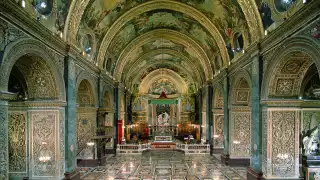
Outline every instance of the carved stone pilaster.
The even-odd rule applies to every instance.
[[[8,110],[7,101],[0,101],[0,178],[4,178],[6,180],[10,177],[8,175],[9,167],[9,161],[8,156],[9,158],[8,149]]]
[[[262,164],[262,169],[265,179],[268,179],[269,177],[281,179],[282,178],[287,178],[289,177],[293,179],[299,178],[299,139],[300,109],[294,108],[263,108],[263,125]]]

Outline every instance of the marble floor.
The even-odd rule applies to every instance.
[[[143,153],[143,155],[120,155],[113,157],[109,157],[106,166],[94,168],[82,168],[80,169],[82,180],[121,180],[125,179],[132,180],[203,180],[238,180],[238,179],[242,180],[246,179],[246,168],[240,167],[232,168],[221,164],[217,157],[208,155],[184,155],[184,153],[176,151],[151,151]]]

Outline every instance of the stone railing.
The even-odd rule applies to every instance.
[[[208,144],[178,144],[177,146],[177,150],[178,149],[185,152],[186,156],[188,154],[210,154],[210,145]]]
[[[208,144],[183,144],[177,143],[175,149],[179,150],[184,151],[186,155],[191,154],[210,154],[210,145]],[[120,154],[142,154],[142,152],[147,150],[151,150],[151,144],[149,143],[145,144],[118,144],[117,147],[117,153]]]
[[[117,147],[117,153],[122,154],[142,154],[142,152],[150,149],[150,143],[146,143],[148,144],[118,144]]]

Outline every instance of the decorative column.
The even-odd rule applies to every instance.
[[[229,93],[230,87],[228,73],[227,73],[223,80],[223,85],[224,91],[223,95],[224,101],[224,126],[223,130],[224,132],[224,148],[223,153],[221,156],[221,163],[228,165],[229,163],[229,156],[230,158],[229,151],[229,135],[230,137],[229,128]]]
[[[249,180],[260,179],[262,178],[262,124],[261,107],[260,103],[261,97],[261,93],[262,71],[262,60],[257,52],[252,59],[252,85],[251,89],[252,95],[251,94],[252,99],[251,120],[251,156],[250,167],[248,168],[247,175],[247,179]]]
[[[118,148],[117,147],[118,137],[118,120],[120,116],[121,112],[120,102],[119,89],[119,83],[117,82],[115,83],[114,92],[114,104],[115,110],[113,127],[114,131],[114,149]]]
[[[4,100],[0,100],[0,178],[4,178],[5,180],[9,179],[8,173],[9,171],[9,161],[8,142],[8,101]],[[0,97],[2,97],[0,99],[3,99],[3,95],[1,91]]]
[[[77,142],[76,133],[77,124],[76,115],[76,93],[75,89],[76,85],[75,74],[75,66],[74,61],[71,57],[67,56],[65,59],[64,68],[64,74],[66,93],[67,105],[65,109],[65,163],[65,171],[68,173],[72,173],[75,171],[76,165]]]
[[[213,120],[213,115],[212,111],[213,103],[212,98],[213,100],[213,87],[211,82],[209,82],[207,88],[207,104],[206,109],[207,119],[206,124],[208,125],[207,128],[207,139],[210,145],[210,150],[212,153],[213,149],[213,127],[214,129]]]

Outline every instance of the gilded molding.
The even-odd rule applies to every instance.
[[[133,50],[137,47],[139,47],[148,42],[161,38],[165,38],[184,45],[184,46],[192,48],[197,54],[198,57],[200,57],[200,62],[204,69],[204,72],[207,80],[212,79],[213,77],[213,72],[211,68],[210,61],[205,52],[201,47],[201,46],[194,41],[194,40],[187,36],[179,32],[167,29],[158,29],[156,30],[150,31],[136,38],[129,43],[124,49],[119,56],[114,73],[116,80],[120,81],[121,79],[121,75],[125,64],[127,64],[128,59]]]
[[[202,70],[200,66],[196,66],[199,65],[192,59],[190,59],[187,57],[182,53],[181,52],[169,49],[157,49],[146,53],[142,55],[133,62],[131,66],[126,66],[129,68],[125,68],[125,69],[122,75],[126,75],[128,74],[127,79],[129,78],[131,73],[136,71],[139,66],[139,64],[145,60],[148,60],[149,57],[152,57],[159,54],[169,54],[175,56],[177,56],[187,63],[192,64],[191,69],[194,71],[189,74],[195,73],[196,74],[195,78],[196,76],[200,82],[201,78],[200,72],[204,71]],[[122,78],[122,76],[121,75],[121,80]],[[200,71],[201,69],[202,71]]]

